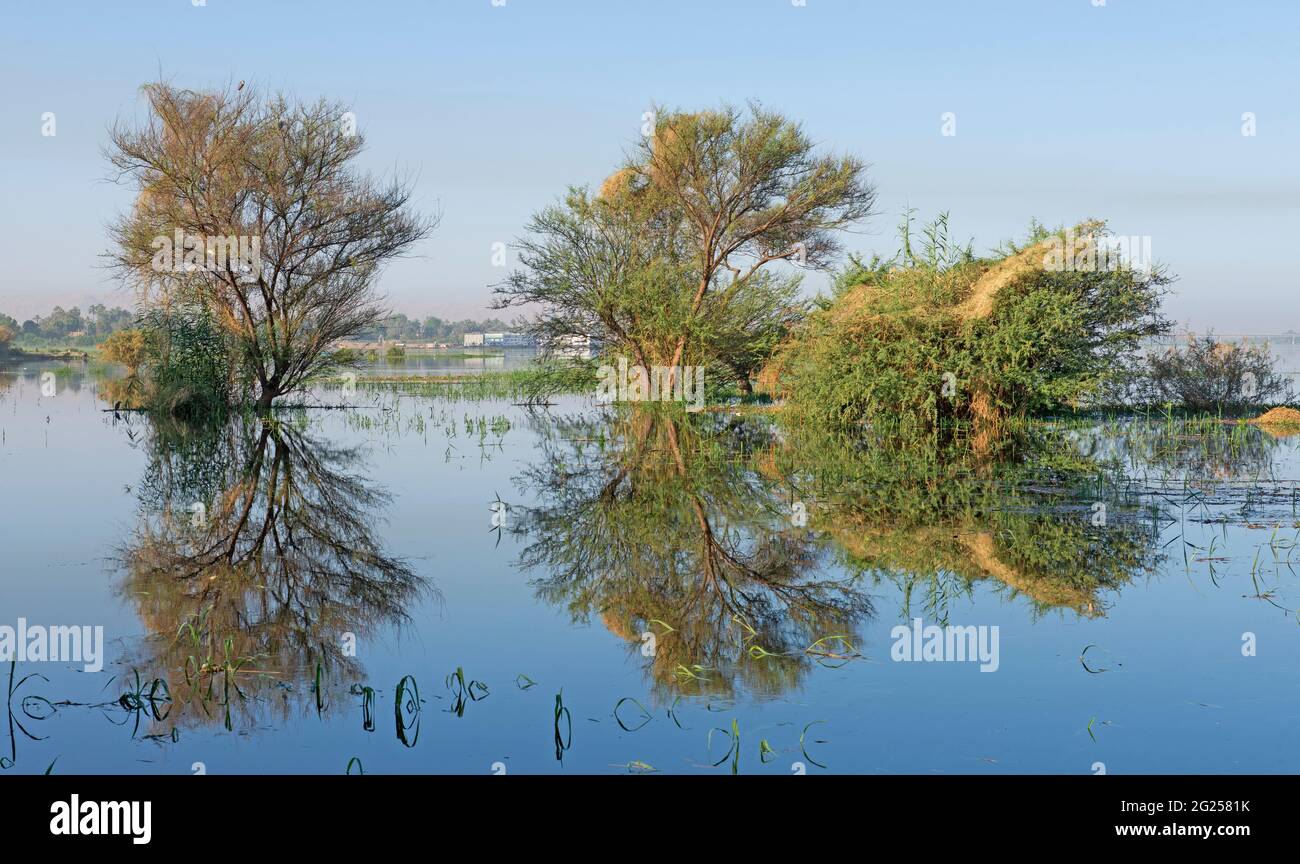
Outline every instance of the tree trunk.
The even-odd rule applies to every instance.
[[[262,415],[269,414],[272,407],[273,401],[279,394],[275,388],[268,385],[263,387],[259,395],[255,408],[256,412]]]
[[[708,289],[714,267],[710,267],[703,277],[692,302],[691,311],[686,326],[695,320]],[[670,389],[674,386],[679,366],[684,355],[687,340],[687,336],[683,333],[678,339],[670,365],[668,385]]]

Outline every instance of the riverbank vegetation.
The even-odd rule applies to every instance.
[[[48,315],[36,315],[21,322],[13,316],[0,312],[0,343],[8,343],[11,350],[19,350],[29,353],[46,353],[75,350],[83,353],[99,344],[113,333],[133,326],[135,314],[127,309],[94,304],[84,313],[77,305],[67,309],[56,305]],[[6,341],[3,332],[8,332],[11,337]]]
[[[559,203],[535,215],[517,246],[522,267],[495,288],[498,307],[540,307],[529,327],[543,345],[590,339],[644,367],[706,366],[748,387],[757,365],[800,316],[797,275],[775,268],[781,262],[796,268],[827,266],[839,251],[837,232],[870,215],[876,195],[856,157],[821,154],[797,123],[753,105],[746,113],[734,108],[658,114],[653,129],[595,195],[576,187]]]
[[[1117,256],[1104,222],[1092,220],[1052,229],[1033,222],[1026,236],[981,255],[950,237],[946,213],[920,228],[906,215],[895,255],[841,259],[841,233],[874,215],[875,193],[861,158],[823,152],[797,122],[757,105],[656,113],[647,133],[596,192],[578,186],[532,218],[517,245],[519,267],[494,288],[496,307],[530,310],[525,325],[551,355],[535,370],[498,379],[381,383],[466,397],[494,394],[542,405],[561,392],[593,392],[591,365],[562,359],[568,346],[595,346],[601,360],[666,370],[668,389],[685,366],[705,370],[710,402],[767,400],[791,417],[830,430],[928,434],[940,429],[964,429],[982,447],[1023,418],[1102,408],[1166,405],[1197,411],[1239,411],[1290,400],[1290,383],[1263,349],[1224,345],[1207,334],[1178,349],[1151,349],[1172,330],[1160,307],[1172,278],[1162,266]],[[150,113],[144,125],[111,129],[108,159],[136,190],[136,205],[113,226],[114,264],[140,300],[134,329],[105,343],[105,357],[125,364],[134,401],[170,414],[204,414],[243,404],[265,414],[280,397],[329,379],[359,359],[336,343],[365,334],[445,336],[461,325],[389,314],[380,307],[376,280],[386,264],[426,236],[437,221],[412,212],[409,184],[373,179],[353,167],[363,144],[342,104],[259,96],[250,87],[198,93],[159,83],[144,87]],[[185,247],[160,266],[160,238],[256,238],[257,260],[214,262],[211,249]],[[801,277],[814,268],[835,274],[830,295],[807,300]],[[384,359],[403,362],[402,349],[393,346]]]
[[[1166,334],[1170,326],[1159,310],[1168,277],[1159,269],[1144,271],[1125,263],[1112,267],[1056,269],[1050,266],[1052,250],[1076,235],[1084,244],[1071,254],[1095,255],[1106,228],[1101,222],[1084,223],[1070,232],[1034,225],[1027,238],[980,257],[950,240],[944,216],[914,238],[910,219],[903,221],[900,252],[888,259],[853,260],[837,279],[835,292],[776,353],[764,376],[768,387],[789,401],[791,410],[819,424],[844,428],[886,416],[904,432],[923,431],[954,422],[973,424],[977,435],[995,435],[1008,417],[1093,404],[1132,374],[1144,340]]]
[[[1152,350],[1172,329],[1160,306],[1174,278],[1162,266],[1122,254],[1103,221],[1091,220],[1053,230],[1034,222],[1026,236],[981,255],[950,237],[946,213],[918,228],[909,212],[899,230],[900,250],[889,258],[853,256],[837,270],[838,232],[871,216],[875,195],[859,159],[818,154],[798,124],[754,105],[747,111],[663,112],[626,162],[594,193],[579,187],[534,217],[517,245],[521,267],[495,289],[499,308],[522,305],[540,309],[528,325],[542,344],[599,343],[608,363],[619,357],[644,368],[705,367],[709,379],[730,381],[738,394],[765,393],[792,416],[826,428],[924,434],[947,428],[966,429],[976,443],[997,439],[1010,422],[1047,413],[1171,404],[1195,410],[1238,410],[1290,399],[1288,382],[1263,350],[1224,346],[1208,335],[1182,349]],[[831,295],[804,302],[800,276],[805,268],[830,268],[836,274]]]

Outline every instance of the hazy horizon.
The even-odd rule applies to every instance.
[[[21,319],[61,306],[130,305],[132,299],[96,264],[109,245],[104,225],[133,201],[130,188],[109,182],[100,150],[112,121],[141,116],[140,85],[160,77],[196,90],[245,80],[261,89],[342,99],[352,105],[367,141],[366,168],[414,176],[418,206],[443,215],[441,225],[415,256],[392,265],[379,284],[390,308],[416,318],[512,318],[489,309],[490,287],[509,271],[492,265],[493,245],[519,237],[530,214],[556,200],[569,185],[598,185],[634,142],[652,105],[689,108],[758,100],[799,120],[825,148],[864,157],[880,193],[879,214],[845,239],[846,251],[890,253],[900,215],[910,206],[921,221],[948,210],[954,233],[982,251],[1024,233],[1032,217],[1050,225],[1107,217],[1117,234],[1150,236],[1154,258],[1179,276],[1165,311],[1180,324],[1232,334],[1300,329],[1290,302],[1296,279],[1283,258],[1293,234],[1300,185],[1291,162],[1299,125],[1291,102],[1299,8],[1279,2],[1155,4],[1072,2],[868,7],[830,0],[658,4],[654,15],[609,3],[379,3],[358,19],[353,5],[326,2],[270,8],[240,0],[170,1],[116,6],[85,3],[13,7],[0,13],[0,42],[10,108],[0,122],[9,205],[0,217],[0,251],[11,264],[0,286],[0,310]],[[56,135],[41,135],[44,113],[55,114]],[[1256,135],[1242,135],[1244,113],[1253,112]],[[826,286],[824,275],[805,280],[810,294]],[[947,112],[955,115],[955,136],[941,133]]]

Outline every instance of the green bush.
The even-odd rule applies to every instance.
[[[130,372],[135,373],[146,359],[148,347],[148,338],[144,330],[134,328],[116,331],[103,341],[99,347],[101,356],[104,360],[126,366]]]
[[[1140,385],[1139,398],[1150,403],[1172,403],[1196,410],[1220,410],[1284,402],[1292,397],[1292,384],[1289,378],[1277,371],[1274,358],[1266,347],[1221,342],[1209,333],[1199,337],[1189,333],[1185,346],[1153,353],[1147,360],[1146,374]]]
[[[177,417],[194,417],[223,414],[239,394],[248,395],[249,383],[240,379],[236,371],[237,366],[229,340],[203,309],[182,309],[169,311],[153,310],[142,318],[142,327],[147,335],[147,346],[141,370],[146,382],[144,403],[152,410]]]
[[[821,424],[851,428],[866,423],[913,433],[969,420],[984,429],[997,430],[1006,418],[1085,402],[1096,397],[1140,349],[1141,339],[1166,332],[1169,326],[1158,310],[1168,279],[1160,270],[1142,271],[1125,265],[1087,270],[1050,268],[1049,254],[1070,235],[1034,225],[1025,244],[1008,244],[984,259],[949,241],[945,216],[924,229],[924,239],[915,249],[909,220],[902,227],[902,250],[891,259],[856,260],[838,277],[835,291],[779,351],[760,379],[768,389],[786,397],[791,410]],[[1074,230],[1078,236],[1099,237],[1105,229],[1101,223],[1086,223]]]

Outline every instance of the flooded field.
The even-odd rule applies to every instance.
[[[525,368],[532,362],[536,355],[535,349],[489,349],[471,347],[441,351],[407,351],[404,356],[391,359],[380,353],[374,361],[360,368],[357,373],[362,376],[373,377],[417,375],[421,376],[464,375],[476,374],[485,371],[507,371]]]
[[[765,413],[616,411],[573,396],[536,410],[500,401],[446,401],[360,384],[350,409],[297,411],[197,430],[106,410],[107,381],[82,367],[31,364],[0,372],[0,474],[4,479],[0,627],[103,627],[100,662],[24,658],[0,669],[8,696],[0,763],[7,774],[74,773],[970,773],[1267,773],[1300,771],[1292,736],[1300,715],[1300,553],[1300,440],[1246,425],[1150,417],[1045,423],[988,453],[940,443],[901,451],[780,426]],[[341,403],[339,391],[325,388],[314,401]]]

